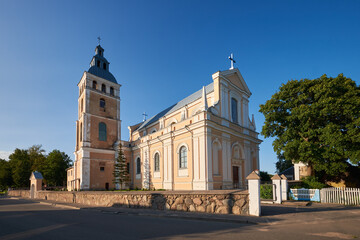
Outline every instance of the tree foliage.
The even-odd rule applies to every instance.
[[[278,173],[282,172],[289,168],[293,166],[293,164],[291,160],[285,159],[286,158],[282,155],[278,155],[278,162],[277,160],[276,165],[277,173]]]
[[[122,146],[123,145],[119,144],[118,151],[118,155],[115,161],[114,169],[113,174],[114,178],[113,182],[120,185],[120,189],[122,189],[123,183],[125,183],[129,182],[130,179],[129,174],[129,169],[128,169],[125,156],[122,150]]]
[[[9,157],[10,161],[7,161],[0,159],[0,189],[6,189],[7,187],[24,188],[28,188],[30,183],[29,179],[32,171],[38,171],[43,174],[45,184],[52,186],[63,186],[66,181],[66,169],[71,165],[71,161],[68,155],[58,150],[54,150],[47,155],[45,155],[45,150],[43,150],[41,145],[34,145],[27,149],[16,149]]]
[[[49,153],[46,159],[46,163],[43,171],[43,175],[46,180],[48,185],[53,186],[63,186],[65,181],[66,181],[66,170],[70,165],[71,161],[68,155],[58,150],[53,150],[53,151]]]
[[[7,161],[3,159],[0,159],[0,191],[5,189],[13,184],[12,179],[10,163]]]
[[[291,80],[281,86],[279,90],[264,105],[260,105],[260,112],[264,114],[265,118],[265,123],[262,129],[262,134],[266,137],[275,137],[273,144],[274,149],[278,155],[283,155],[285,159],[290,159],[296,162],[301,161],[310,165],[317,171],[321,171],[330,176],[334,176],[345,172],[350,162],[359,166],[360,154],[360,90],[354,81],[340,74],[335,78],[329,78],[325,75],[319,78],[312,80],[307,79],[299,80]]]
[[[9,156],[10,161],[9,161],[11,169],[11,172],[13,180],[14,186],[18,188],[28,187],[30,183],[29,178],[30,178],[31,170],[31,165],[29,156],[27,150],[17,149]]]

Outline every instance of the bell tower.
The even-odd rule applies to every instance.
[[[89,69],[83,73],[82,77],[78,84],[79,91],[78,104],[78,119],[76,122],[76,140],[73,184],[73,188],[78,190],[95,189],[109,189],[114,187],[113,180],[113,171],[115,156],[115,150],[120,141],[121,137],[120,102],[120,89],[121,85],[117,83],[115,77],[110,73],[109,68],[110,64],[104,56],[104,50],[99,44],[95,49],[95,54],[92,58]]]

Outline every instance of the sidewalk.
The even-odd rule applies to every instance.
[[[258,217],[242,215],[224,214],[214,214],[194,212],[186,212],[165,210],[164,211],[142,208],[109,207],[101,207],[77,204],[78,203],[60,203],[55,201],[35,199],[33,200],[27,199],[27,200],[70,210],[79,210],[98,211],[105,214],[111,214],[134,215],[155,217],[168,218],[176,218],[209,221],[214,221],[238,223],[256,225],[271,225],[289,222],[306,222],[311,221],[315,212],[318,218],[328,219],[343,216],[345,217],[347,210],[356,210],[360,215],[360,207],[350,207],[341,205],[329,204],[312,203],[307,206],[305,204],[295,205],[280,205],[276,204],[270,205],[266,204],[262,206],[262,212],[263,216]]]
[[[82,210],[99,211],[105,214],[123,214],[144,216],[159,217],[174,218],[191,219],[209,221],[233,222],[235,223],[258,224],[265,224],[270,223],[271,219],[264,217],[258,217],[242,215],[224,214],[214,214],[194,212],[188,212],[165,210],[164,211],[142,208],[136,208],[114,207],[103,207],[84,205],[79,204],[75,203],[62,203],[54,201],[49,200],[35,199],[25,199],[27,200],[43,204],[66,209],[73,210]]]

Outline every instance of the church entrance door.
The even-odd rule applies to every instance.
[[[233,187],[235,188],[239,188],[239,167],[237,166],[233,166]]]

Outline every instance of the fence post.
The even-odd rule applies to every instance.
[[[288,200],[288,181],[285,175],[283,174],[279,177],[281,177],[281,184],[282,200],[284,201]]]
[[[260,195],[260,178],[259,174],[255,171],[254,171],[248,175],[246,179],[248,180],[249,201],[249,215],[258,216],[262,215],[261,214]]]
[[[281,177],[277,174],[276,174],[271,178],[273,185],[273,193],[274,203],[276,203],[281,204],[282,202],[281,185]]]

